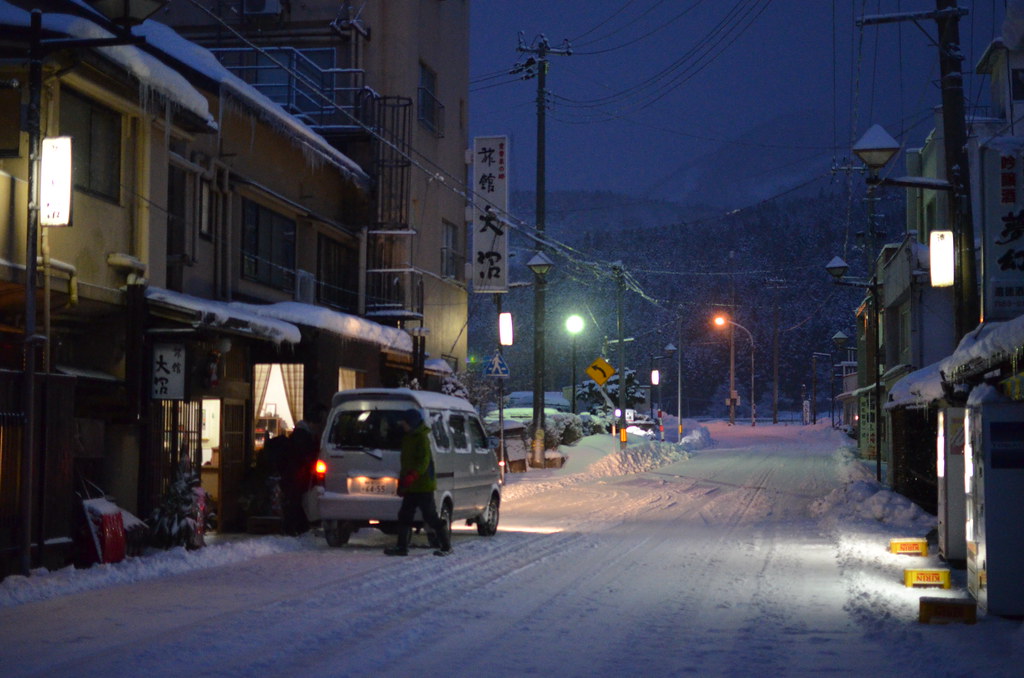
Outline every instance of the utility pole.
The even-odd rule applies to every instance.
[[[975,260],[974,229],[972,220],[969,163],[966,147],[967,136],[963,98],[962,54],[959,33],[959,19],[968,13],[967,9],[958,7],[956,0],[936,0],[936,11],[866,16],[856,22],[859,26],[906,21],[935,20],[937,25],[944,139],[943,141],[946,178],[953,188],[949,205],[955,242],[957,271],[954,282],[956,339],[960,339],[977,325],[980,317],[978,294],[978,281]]]
[[[537,108],[536,199],[535,215],[538,251],[543,251],[543,242],[546,214],[546,155],[545,151],[547,98],[546,77],[549,54],[569,56],[572,52],[567,39],[559,50],[551,48],[545,36],[540,35],[533,48],[526,45],[520,31],[518,51],[533,56],[525,63],[514,68],[513,72],[526,71],[525,79],[535,73],[537,77],[537,91],[536,104]],[[545,409],[544,360],[544,328],[546,320],[545,298],[546,282],[541,275],[535,280],[534,326],[535,349],[533,395],[533,421],[535,429],[534,446],[543,445]],[[534,449],[535,458],[542,456],[543,451]]]

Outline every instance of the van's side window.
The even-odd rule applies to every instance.
[[[473,418],[466,419],[468,435],[472,443],[474,451],[481,453],[486,453],[490,452],[486,435],[477,419]]]
[[[430,412],[431,422],[431,429],[433,438],[436,446],[439,452],[448,452],[450,447],[450,440],[444,424],[442,412]]]
[[[453,446],[457,452],[469,452],[469,445],[466,437],[465,426],[466,417],[461,414],[453,414],[449,415],[449,425],[451,430],[453,441]]]

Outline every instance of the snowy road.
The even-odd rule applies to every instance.
[[[883,552],[892,531],[892,515],[904,515],[897,529],[927,529],[927,521],[883,490],[866,502],[881,520],[857,518],[862,506],[843,505],[845,489],[864,475],[864,466],[836,453],[846,440],[826,427],[708,425],[714,445],[680,456],[646,445],[648,471],[630,472],[604,440],[569,450],[573,460],[564,472],[532,472],[509,483],[499,535],[480,539],[472,529],[456,532],[454,557],[436,558],[425,548],[404,559],[383,557],[379,549],[391,540],[375,532],[359,533],[345,549],[330,549],[319,539],[261,538],[281,548],[180,573],[175,562],[198,554],[166,554],[167,574],[135,562],[108,566],[106,585],[0,608],[0,667],[4,676],[475,676],[637,676],[969,675],[1010,676],[1024,652],[1020,623],[987,618],[974,627],[919,626],[916,622],[918,591],[906,591],[897,579],[905,558]],[[31,587],[35,577],[8,585]],[[215,555],[226,544],[203,550]]]

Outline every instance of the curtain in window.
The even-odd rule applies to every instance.
[[[255,406],[254,419],[258,419],[262,412],[268,388],[271,369],[271,364],[256,364],[254,367],[254,373],[253,377],[254,383],[254,404]]]
[[[304,417],[303,397],[304,365],[300,364],[280,364],[281,368],[286,399],[293,419],[293,423],[296,424]]]

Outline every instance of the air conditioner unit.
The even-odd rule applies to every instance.
[[[303,303],[314,304],[316,301],[316,278],[314,274],[310,272],[302,270],[296,270],[295,278],[294,297],[295,301]]]
[[[247,15],[280,15],[282,12],[281,0],[243,0],[243,13]]]

